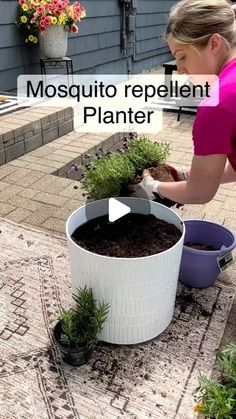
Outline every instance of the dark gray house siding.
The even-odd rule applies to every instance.
[[[134,73],[142,72],[144,70],[149,70],[162,64],[162,63],[172,58],[168,48],[164,43],[163,36],[170,9],[176,2],[172,0],[144,0],[139,2],[138,5],[136,23],[135,46],[135,52],[133,70]]]
[[[82,0],[81,2],[87,10],[87,17],[80,23],[78,35],[69,34],[68,56],[73,57],[74,72],[79,73],[128,73],[126,72],[137,73],[155,68],[172,57],[162,39],[162,35],[170,8],[177,0],[137,0],[137,5],[135,21],[135,31],[131,33],[128,39],[128,48],[125,52],[121,47],[122,17],[122,8],[120,0]],[[15,89],[18,75],[26,73],[39,73],[39,47],[25,45],[22,35],[15,25],[17,14],[17,2],[13,0],[0,0],[0,91],[10,91]]]

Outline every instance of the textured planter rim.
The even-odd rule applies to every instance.
[[[103,258],[108,258],[112,260],[126,260],[124,261],[132,260],[136,260],[151,258],[152,258],[158,255],[156,254],[146,256],[136,257],[117,257],[106,255],[101,255],[85,249],[79,245],[71,238],[71,234],[69,234],[68,230],[71,218],[80,210],[90,205],[92,205],[97,201],[93,201],[80,207],[72,212],[68,218],[66,222],[66,233],[67,239],[68,239],[75,245],[83,251],[88,254],[95,255],[98,257]],[[170,208],[163,205],[159,203],[155,203],[154,201],[151,201],[155,204],[159,205],[163,208],[166,208],[172,212],[179,218],[180,222],[181,225],[183,229],[181,233],[182,233],[180,238],[174,245],[162,252],[159,253],[163,254],[168,252],[175,247],[178,246],[179,242],[185,234],[185,227],[184,222],[178,214]],[[144,199],[140,198],[133,198],[126,198],[128,199],[138,199],[144,201],[146,201]],[[108,197],[104,199],[98,201],[107,201]],[[118,201],[121,197],[117,197]],[[97,218],[92,218],[95,219]]]

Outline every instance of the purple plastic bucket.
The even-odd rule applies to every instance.
[[[191,242],[210,245],[217,250],[212,251],[198,250],[188,247],[184,245],[181,262],[179,278],[182,283],[191,287],[203,288],[213,285],[220,271],[217,261],[218,257],[230,253],[236,246],[236,238],[235,234],[225,227],[219,224],[213,222],[201,220],[184,220],[186,231],[184,243]]]

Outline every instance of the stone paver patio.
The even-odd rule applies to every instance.
[[[73,180],[56,176],[62,172],[65,167],[69,168],[71,163],[85,152],[95,149],[108,140],[109,134],[82,134],[73,131],[24,155],[0,167],[0,216],[12,221],[62,234],[65,234],[65,222],[69,214],[84,203],[86,198],[82,195],[83,191],[80,182]],[[185,165],[190,165],[192,157],[192,149],[191,130],[194,117],[189,115],[182,115],[180,121],[176,122],[176,113],[165,113],[163,129],[159,134],[153,136],[153,140],[169,142],[171,146],[171,154],[169,162],[180,166]],[[198,218],[212,220],[218,222],[236,230],[236,183],[221,186],[213,200],[205,205],[186,205],[180,211],[184,218]],[[236,337],[235,323],[236,313],[236,301],[228,323],[225,340],[231,340]],[[114,140],[108,146],[114,146]]]
[[[59,177],[54,175],[63,172],[63,168],[70,167],[70,163],[87,151],[91,151],[101,146],[109,136],[108,134],[82,134],[73,131],[0,167],[0,216],[16,222],[38,226],[53,231],[64,234],[64,223],[69,213],[87,200],[82,195],[81,182]],[[164,126],[162,131],[153,137],[154,140],[168,142],[171,146],[170,163],[182,166],[191,165],[192,153],[191,129],[194,116],[182,115],[180,122],[176,122],[176,114],[166,113],[164,117]],[[236,229],[236,184],[227,184],[220,187],[213,201],[205,205],[187,205],[180,211],[185,218],[196,218],[213,219],[233,229]]]

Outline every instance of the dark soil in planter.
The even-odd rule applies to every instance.
[[[133,214],[131,213],[112,223],[108,221],[108,216],[102,216],[90,221],[76,229],[72,235],[72,239],[83,248],[97,254],[115,257],[142,257],[157,254],[170,248],[178,242],[182,234],[175,226],[157,218],[153,215]]]
[[[207,244],[203,244],[192,242],[188,242],[184,244],[186,246],[197,250],[208,251],[215,251],[219,249],[216,249],[212,246]]]

